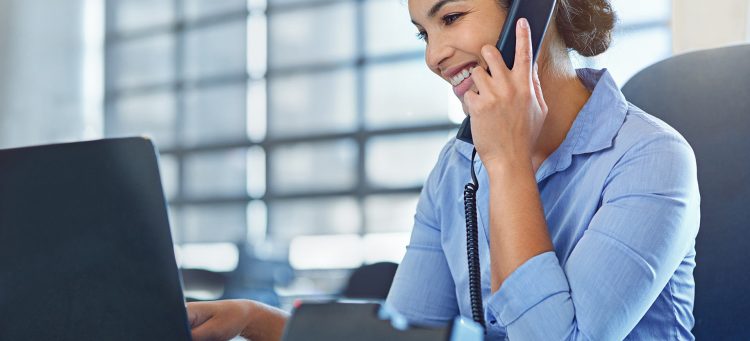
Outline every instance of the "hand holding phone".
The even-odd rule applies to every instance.
[[[532,58],[530,67],[533,67],[546,30],[555,7],[556,0],[513,0],[507,18],[496,46],[500,53],[507,69],[512,69],[515,63],[516,45],[516,28],[519,18],[526,18],[530,26]],[[468,274],[471,309],[473,319],[481,325],[485,326],[481,286],[481,271],[479,261],[478,226],[476,207],[476,195],[479,185],[474,168],[474,158],[477,152],[475,148],[472,153],[471,168],[472,182],[465,185],[464,192],[464,201],[466,216]],[[473,144],[470,120],[468,116],[459,129],[457,139]],[[504,66],[486,57],[487,64],[493,63],[493,67],[498,70]],[[487,82],[489,69],[483,78]],[[481,69],[474,72],[481,74]],[[479,90],[480,85],[475,82]],[[484,83],[485,87],[490,85]]]
[[[515,62],[516,44],[516,27],[517,21],[521,18],[526,18],[530,25],[532,50],[532,66],[535,62],[540,48],[555,7],[556,0],[513,0],[496,46],[500,52],[507,68],[512,69]],[[466,117],[460,127],[456,138],[473,145],[473,140],[471,130],[470,117]]]

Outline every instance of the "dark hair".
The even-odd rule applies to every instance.
[[[578,52],[580,55],[588,57],[597,55],[606,51],[610,44],[613,30],[616,22],[616,16],[608,0],[559,0],[556,16],[557,29],[567,47]]]
[[[587,57],[595,56],[606,51],[611,43],[612,33],[617,19],[609,0],[558,0],[555,18],[558,32],[567,48],[577,51],[581,55]],[[500,4],[507,9],[514,0],[500,0]]]

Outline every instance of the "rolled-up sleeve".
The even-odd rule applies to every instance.
[[[609,340],[624,339],[644,315],[668,282],[680,263],[692,247],[699,226],[699,198],[694,154],[688,144],[678,135],[668,132],[657,132],[635,143],[618,161],[607,178],[601,205],[580,240],[570,254],[565,264],[561,265],[554,252],[543,253],[530,259],[514,271],[488,300],[487,314],[492,316],[506,329],[510,340]]]
[[[405,316],[410,323],[426,326],[435,326],[447,324],[459,313],[455,287],[441,244],[439,223],[436,218],[434,196],[440,180],[442,168],[449,145],[441,152],[437,164],[428,177],[419,198],[411,239],[404,257],[398,268],[385,303]]]

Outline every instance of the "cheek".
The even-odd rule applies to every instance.
[[[423,60],[425,64],[424,65],[433,73],[439,77],[442,78],[442,76],[438,69],[432,67],[429,62],[425,52],[425,59]]]
[[[438,69],[435,69],[429,66],[429,63],[427,66],[430,71],[434,73],[437,76],[442,79],[442,75]]]

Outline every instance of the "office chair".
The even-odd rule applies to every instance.
[[[750,45],[739,45],[678,55],[655,64],[641,71],[625,84],[622,90],[628,100],[645,111],[663,120],[678,130],[691,145],[696,155],[701,201],[701,222],[696,244],[696,268],[694,272],[696,287],[694,313],[696,320],[693,332],[698,340],[750,340],[750,236]]]
[[[186,301],[191,302],[203,300],[201,299],[187,295],[191,292],[206,292],[211,294],[215,298],[221,297],[224,293],[227,281],[227,275],[223,273],[220,273],[203,269],[186,269],[184,268],[180,270],[182,278]]]
[[[367,299],[372,299],[385,300],[389,291],[398,266],[397,264],[390,262],[382,262],[362,266],[357,269],[351,274],[346,287],[341,295],[346,298]]]

